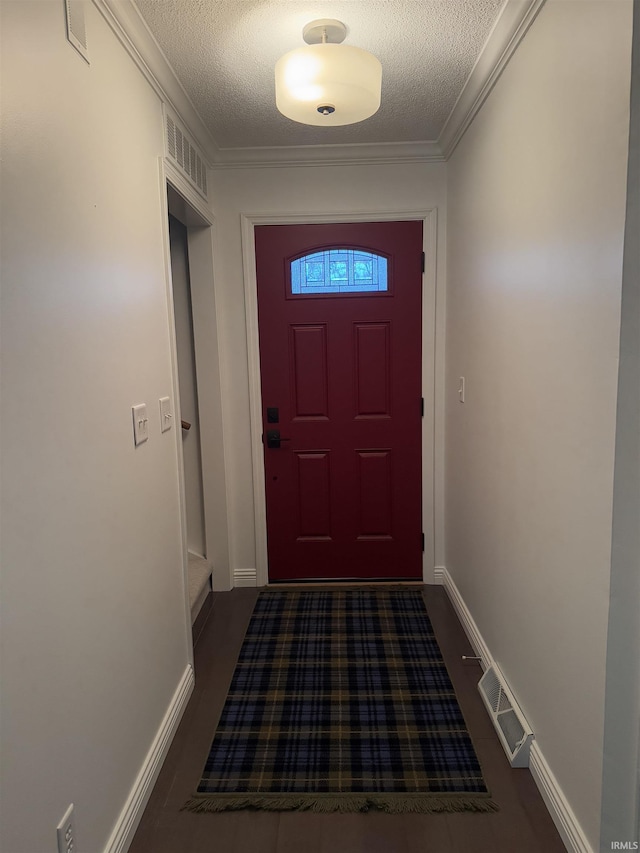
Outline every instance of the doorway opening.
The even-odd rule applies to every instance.
[[[188,249],[188,230],[186,225],[172,213],[170,204],[169,223],[170,253],[180,410],[176,420],[176,429],[180,428],[183,468],[187,535],[189,603],[193,625],[212,589],[211,569],[206,556],[207,550],[206,543],[200,426],[191,289]]]
[[[213,218],[200,202],[190,203],[190,191],[174,186],[170,171],[165,163],[168,221],[167,235],[168,261],[170,265],[169,311],[172,330],[172,354],[174,383],[176,443],[180,481],[182,522],[184,547],[185,593],[194,640],[211,605],[210,591],[230,589],[226,483],[217,324],[213,271]]]

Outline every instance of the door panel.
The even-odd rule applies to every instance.
[[[282,440],[279,447],[264,444],[269,580],[338,579],[419,579],[422,575],[421,530],[421,284],[422,222],[406,222],[256,227],[256,248],[260,351],[264,430],[278,430]],[[336,250],[329,257],[321,253],[326,249]]]
[[[293,410],[295,419],[328,418],[327,336],[327,325],[291,326],[292,341],[290,346],[292,371]]]
[[[389,417],[390,389],[390,340],[390,323],[376,323],[364,324],[358,323],[354,325],[355,339],[355,352],[354,357],[356,376],[356,417]]]
[[[382,451],[362,451],[358,453],[359,459],[359,468],[358,475],[359,483],[360,529],[358,539],[391,539],[393,530],[392,515],[393,498],[392,489],[392,459],[390,450]]]
[[[331,538],[331,523],[330,500],[331,493],[330,482],[329,452],[313,452],[311,453],[296,453],[298,471],[297,481],[299,516],[299,530],[297,541],[308,540],[327,539]]]

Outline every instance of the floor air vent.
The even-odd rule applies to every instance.
[[[528,767],[530,745],[534,736],[512,694],[507,686],[503,676],[497,666],[493,665],[487,669],[480,680],[478,687],[483,700],[492,719],[500,740],[512,767]]]
[[[167,110],[165,114],[166,136],[166,153],[168,158],[176,164],[188,179],[204,198],[207,199],[207,179],[205,162],[182,128],[174,117]]]

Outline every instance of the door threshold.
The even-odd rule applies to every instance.
[[[394,579],[385,578],[383,579],[367,579],[351,578],[345,579],[327,578],[325,579],[295,580],[284,580],[268,581],[267,586],[272,587],[284,587],[333,586],[353,585],[362,586],[369,585],[373,586],[388,585],[417,585],[422,586],[424,582],[420,579],[410,579],[406,578]]]

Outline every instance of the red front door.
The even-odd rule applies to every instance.
[[[422,573],[421,496],[421,284],[422,222],[403,222],[255,227],[269,572],[270,581],[317,579],[421,579]]]

